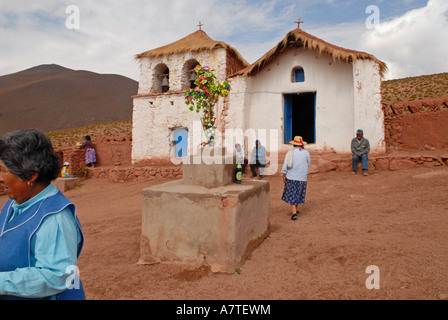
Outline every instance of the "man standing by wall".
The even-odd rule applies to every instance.
[[[358,161],[361,160],[362,164],[363,175],[366,176],[368,175],[367,170],[368,172],[368,154],[370,151],[370,145],[369,140],[363,137],[363,130],[359,129],[357,132],[356,137],[352,139],[351,144],[351,149],[353,154],[352,165],[352,174],[356,174],[357,167]]]

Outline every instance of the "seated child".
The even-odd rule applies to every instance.
[[[74,176],[70,174],[68,166],[69,166],[69,162],[65,162],[64,165],[61,170],[61,177],[64,178],[74,178]]]

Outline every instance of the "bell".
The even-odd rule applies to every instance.
[[[194,81],[192,82],[196,81],[197,77],[196,73],[193,71],[189,72],[191,73],[190,76],[189,81]]]
[[[164,76],[162,80],[161,85],[163,87],[167,87],[169,86],[168,77]]]

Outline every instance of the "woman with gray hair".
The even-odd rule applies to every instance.
[[[67,299],[72,300],[85,299],[85,294],[80,281],[76,266],[84,241],[81,225],[75,213],[75,206],[51,182],[58,177],[60,169],[60,160],[54,150],[50,139],[40,131],[32,129],[17,131],[4,135],[0,141],[0,181],[4,184],[6,193],[9,197],[0,214],[0,299]]]

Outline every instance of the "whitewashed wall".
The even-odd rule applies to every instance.
[[[222,48],[217,50],[167,56],[158,58],[145,58],[141,60],[139,89],[138,94],[134,99],[133,108],[133,134],[132,157],[133,163],[154,158],[167,158],[170,154],[172,146],[170,139],[173,130],[179,128],[187,129],[192,132],[193,121],[200,121],[202,113],[191,112],[185,104],[184,93],[187,89],[182,84],[182,71],[186,62],[191,59],[195,59],[203,66],[208,66],[214,70],[219,82],[226,79],[226,51]],[[154,68],[161,63],[165,64],[170,69],[170,91],[166,93],[152,94],[154,75]],[[222,110],[222,101],[217,110]],[[190,140],[193,135],[189,135]]]
[[[381,97],[381,78],[378,65],[370,60],[359,60],[354,63],[353,71],[354,77],[354,136],[357,129],[363,129],[364,135],[370,142],[372,151],[381,152],[385,152],[386,149],[384,127],[384,115],[382,110]]]
[[[302,49],[294,49],[285,53],[263,69],[261,73],[247,79],[247,90],[245,102],[245,109],[246,127],[253,128],[278,129],[278,145],[284,149],[290,146],[283,144],[284,110],[284,101],[283,94],[306,92],[316,92],[316,147],[322,148],[324,143],[328,146],[340,151],[345,151],[350,144],[353,130],[353,72],[350,64],[333,61],[331,57]],[[292,72],[295,67],[302,67],[305,72],[305,81],[298,83],[292,82]]]

